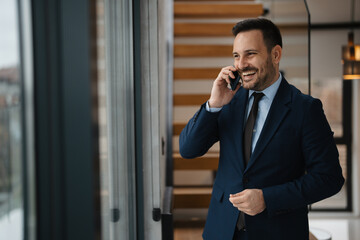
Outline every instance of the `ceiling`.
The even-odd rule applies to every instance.
[[[351,22],[351,0],[306,0],[310,11],[311,19],[311,23],[328,23]],[[285,22],[289,23],[291,22],[298,23],[307,22],[307,14],[305,4],[303,0],[261,0],[266,8],[271,9],[268,16],[276,22]],[[355,0],[355,21],[360,21],[360,0]]]

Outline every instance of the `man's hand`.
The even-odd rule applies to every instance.
[[[263,197],[263,193],[261,189],[247,189],[239,193],[234,194],[230,194],[230,198],[229,199],[233,206],[237,208],[241,211],[247,214],[247,215],[254,216],[264,211],[266,207],[265,202]]]
[[[240,87],[240,83],[233,92],[229,87],[228,89],[228,84],[230,83],[229,76],[232,78],[235,78],[234,73],[233,75],[232,71],[236,71],[236,68],[232,66],[228,66],[223,68],[214,82],[213,85],[210,98],[208,102],[210,107],[213,108],[218,108],[222,107],[230,102],[233,97]]]

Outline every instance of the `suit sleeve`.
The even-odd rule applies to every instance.
[[[312,99],[306,112],[305,111],[302,127],[301,146],[304,159],[306,174],[297,179],[280,185],[272,186],[263,189],[263,192],[267,210],[270,215],[289,212],[298,208],[306,206],[329,197],[339,192],[344,183],[344,179],[342,175],[342,170],[339,161],[339,155],[334,141],[333,134],[324,114],[320,100],[316,99]]]
[[[219,111],[214,113],[206,111],[205,103],[200,109],[190,120],[182,131],[180,135],[179,141],[180,151],[181,156],[185,158],[193,158],[198,157],[204,155],[213,144],[218,141],[218,124],[217,119],[220,113]]]

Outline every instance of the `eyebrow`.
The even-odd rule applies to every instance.
[[[258,50],[254,49],[248,49],[244,51],[245,53],[252,52],[260,52]],[[233,52],[233,55],[238,54],[238,52]]]

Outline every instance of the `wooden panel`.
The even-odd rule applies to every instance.
[[[176,44],[174,47],[174,56],[177,57],[232,57],[233,45],[194,45]],[[283,49],[283,56],[289,57],[300,56],[306,56],[307,52],[308,46],[307,44],[298,44],[294,45],[285,45]]]
[[[233,23],[174,23],[174,33],[175,37],[184,36],[232,36],[232,29],[235,24]]]
[[[186,123],[174,123],[173,126],[173,135],[180,135],[181,132],[184,127],[185,127]]]
[[[210,203],[211,195],[211,188],[187,188],[182,189],[174,188],[174,208],[208,208]]]
[[[184,159],[179,155],[181,154],[174,154],[173,158],[174,162],[174,170],[217,170],[218,166],[218,154],[207,154],[204,156],[198,158],[192,159]]]
[[[258,17],[262,15],[264,11],[262,4],[257,4],[253,3],[249,4],[241,3],[243,4],[234,4],[230,3],[226,4],[218,3],[195,3],[191,2],[187,3],[181,2],[174,2],[174,14],[175,18],[241,18]]]
[[[174,106],[187,106],[196,105],[200,105],[204,103],[209,99],[210,95],[206,94],[175,94],[174,97],[173,101]]]
[[[174,208],[208,208],[210,203],[211,197],[211,195],[210,194],[206,195],[198,194],[193,194],[191,195],[175,195],[174,200]]]
[[[191,79],[191,80],[195,79],[202,80],[214,79],[217,77],[221,70],[220,68],[175,68],[173,72],[174,80],[180,79],[183,80],[187,80]]]
[[[174,56],[177,57],[232,57],[233,47],[232,45],[192,45],[180,44],[176,44],[174,47]]]
[[[178,221],[174,221],[174,233],[173,231],[174,240],[194,240],[203,239],[202,237],[203,229],[205,225],[205,221],[204,220],[202,225],[198,224],[197,223],[194,227],[193,220],[192,222],[190,218],[189,220],[185,220],[181,221],[180,226],[180,228]],[[183,226],[182,223],[186,223]]]
[[[232,29],[235,23],[174,23],[174,33],[175,37],[196,36],[232,36]],[[307,24],[277,24],[281,32],[285,31],[296,30],[307,30]]]
[[[199,228],[201,231],[205,224],[206,216],[202,215],[195,218],[188,219],[174,219],[174,230],[175,240],[176,240],[176,229],[181,230],[179,229],[183,229],[185,230],[190,228],[191,229],[195,229]],[[186,238],[182,237],[182,238],[179,236],[178,240],[182,240],[186,239],[191,240],[191,239],[195,240],[202,239],[200,234],[198,238],[190,237],[192,238]],[[205,211],[207,210],[203,210],[201,211]]]

